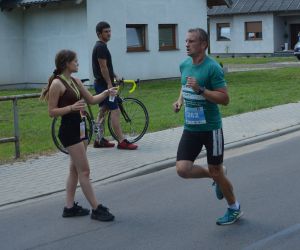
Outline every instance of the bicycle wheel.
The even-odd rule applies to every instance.
[[[68,152],[61,143],[58,137],[59,128],[61,123],[61,117],[55,117],[52,122],[51,129],[51,131],[52,139],[56,147],[62,152],[66,154],[68,154]],[[93,133],[93,125],[89,114],[87,112],[86,115],[86,122],[88,138],[88,145],[91,140]]]
[[[136,142],[142,138],[146,132],[149,124],[149,117],[148,112],[146,108],[142,102],[134,98],[125,98],[123,99],[119,98],[119,107],[121,112],[120,119],[120,123],[122,131],[124,136],[128,141],[132,143]],[[111,121],[111,112],[109,112],[108,117],[108,128],[113,138],[117,140],[117,137],[113,129]]]

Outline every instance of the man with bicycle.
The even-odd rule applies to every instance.
[[[98,94],[114,86],[114,79],[118,80],[117,76],[114,72],[112,62],[111,55],[107,47],[107,44],[111,37],[111,32],[110,25],[106,22],[99,22],[96,26],[96,32],[99,39],[96,43],[93,49],[92,58],[92,64],[93,72],[95,79],[94,85],[96,93]],[[118,138],[118,149],[126,149],[133,150],[137,149],[137,145],[129,142],[128,140],[124,138],[120,124],[120,111],[117,102],[117,98],[110,100],[108,96],[103,102],[99,104],[99,111],[97,119],[98,133],[97,138],[94,143],[94,148],[109,147],[114,147],[114,143],[109,142],[104,136],[105,118],[108,111],[111,111],[111,116],[112,126]]]
[[[228,204],[228,208],[224,216],[217,219],[216,223],[219,225],[226,225],[231,224],[238,220],[242,215],[240,205],[236,199],[234,194],[232,185],[226,176],[226,172],[223,163],[224,146],[221,116],[218,108],[218,104],[227,105],[229,102],[229,98],[224,77],[223,71],[219,64],[210,57],[206,55],[206,50],[208,46],[208,35],[203,29],[197,28],[188,30],[186,41],[186,46],[188,57],[180,66],[182,86],[178,100],[173,105],[174,112],[178,112],[184,103],[185,120],[184,129],[178,148],[177,154],[176,169],[179,176],[183,178],[212,178],[215,183],[215,189],[218,200],[225,198]],[[193,164],[195,160],[202,149],[204,144],[207,152],[207,157],[208,169]]]

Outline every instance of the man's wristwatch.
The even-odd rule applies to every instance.
[[[201,87],[200,85],[198,92],[197,90],[197,95],[202,95],[204,93],[205,89],[205,87]]]

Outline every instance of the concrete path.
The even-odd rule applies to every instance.
[[[225,64],[224,66],[225,72],[235,72],[252,71],[263,70],[274,69],[290,67],[300,67],[300,61],[298,62],[276,62],[260,64]]]
[[[174,165],[178,143],[182,132],[182,127],[146,134],[139,143],[139,149],[135,151],[126,151],[115,149],[95,149],[91,147],[88,148],[88,154],[91,170],[91,177],[93,182],[108,182],[134,175],[152,171]],[[61,152],[50,156],[43,156],[36,159],[31,159],[24,162],[18,162],[11,164],[0,165],[0,207],[10,204],[35,198],[62,191],[65,189],[65,181],[68,171],[69,157]],[[238,147],[300,129],[300,102],[298,102],[229,117],[223,119],[223,123],[225,142],[225,149]]]

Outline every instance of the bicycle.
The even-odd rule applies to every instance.
[[[121,90],[125,83],[128,84],[132,84],[132,87],[129,91],[129,93],[133,93],[140,82],[139,79],[135,81],[133,80],[125,80],[123,79],[118,82],[115,82],[119,89],[118,95],[116,96],[119,109],[121,113],[120,120],[120,124],[124,135],[130,143],[136,142],[142,138],[146,132],[148,128],[149,122],[149,117],[148,112],[144,104],[139,100],[135,98],[129,97],[124,98],[120,96]],[[88,145],[90,142],[94,134],[98,135],[101,131],[98,131],[98,127],[94,118],[91,106],[87,103],[87,110],[85,110],[85,116],[88,139]],[[56,147],[63,153],[68,154],[67,150],[64,147],[61,143],[58,137],[58,133],[61,120],[61,117],[55,117],[52,121],[51,129],[51,133],[53,141]],[[111,112],[108,112],[107,121],[107,125],[110,133],[115,140],[117,140],[117,137],[113,129],[111,121]],[[89,79],[82,79],[82,83],[89,81]],[[90,86],[89,84],[84,86]]]

